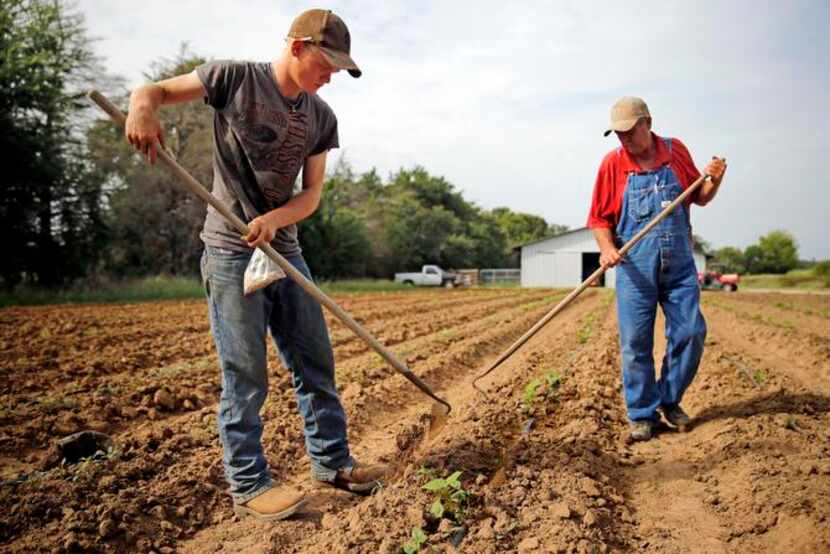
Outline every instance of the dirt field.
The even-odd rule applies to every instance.
[[[353,453],[362,460],[385,460],[397,468],[394,479],[368,499],[312,487],[290,380],[271,350],[271,394],[264,410],[264,443],[275,479],[308,488],[311,504],[300,517],[271,525],[236,519],[224,490],[215,415],[219,389],[217,367],[203,301],[110,306],[74,306],[4,309],[0,314],[0,552],[102,551],[327,553],[400,552],[416,527],[427,537],[420,552],[669,552],[830,552],[830,296],[704,293],[703,308],[710,328],[703,362],[684,404],[697,420],[692,431],[682,434],[666,429],[648,443],[629,444],[620,384],[614,297],[606,291],[590,290],[511,359],[481,383],[490,392],[484,397],[470,387],[471,378],[566,293],[546,290],[439,290],[338,296],[338,300],[456,408],[444,427],[427,434],[431,403],[342,326],[331,321],[341,395],[348,412]],[[85,428],[111,434],[116,447],[107,454],[72,465],[61,465],[54,446],[55,440]],[[426,482],[461,471],[458,506],[445,500],[442,520],[429,514],[439,493],[423,489]],[[662,320],[658,320],[658,361],[663,351]]]

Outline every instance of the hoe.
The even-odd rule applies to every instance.
[[[314,284],[297,270],[288,261],[269,245],[258,247],[293,280],[310,295],[328,309],[360,338],[364,341],[397,371],[424,393],[442,406],[434,405],[432,411],[434,420],[438,417],[446,418],[452,408],[448,402],[438,397],[427,384],[417,376],[390,351],[358,323],[344,310]],[[175,161],[163,148],[159,148],[158,157],[180,180],[187,189],[212,206],[221,214],[243,235],[248,235],[248,226],[240,219],[223,203],[216,198],[200,183]],[[127,121],[125,115],[100,92],[93,90],[88,93],[88,97],[113,119],[119,125],[123,127]]]
[[[599,277],[607,271],[608,266],[602,266],[596,270],[575,289],[570,293],[508,348],[483,372],[473,380],[472,385],[478,391],[487,394],[476,384],[505,361],[559,313],[564,309]],[[658,224],[664,219],[679,205],[698,189],[706,180],[712,178],[708,175],[702,175],[671,203],[663,209],[660,213],[632,238],[619,250],[619,254],[623,256]]]

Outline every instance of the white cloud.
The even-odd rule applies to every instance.
[[[504,205],[573,226],[583,225],[595,172],[602,155],[616,143],[601,136],[610,104],[622,94],[639,94],[648,100],[658,131],[682,138],[701,167],[712,153],[727,155],[731,166],[720,197],[707,208],[694,211],[695,231],[717,245],[747,245],[772,228],[790,229],[802,243],[802,256],[830,258],[830,247],[819,230],[830,199],[821,161],[828,151],[817,133],[827,127],[827,40],[817,27],[829,12],[822,3],[696,2],[597,3],[402,2],[336,2],[331,6],[351,27],[354,55],[365,72],[361,80],[338,74],[322,94],[339,116],[342,149],[358,171],[375,166],[384,174],[403,166],[421,165],[461,187],[467,197],[486,207]],[[293,16],[306,7],[300,3],[191,1],[128,3],[85,0],[79,3],[110,69],[135,85],[153,60],[175,54],[181,41],[189,41],[194,52],[214,58],[273,59]]]

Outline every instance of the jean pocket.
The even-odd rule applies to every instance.
[[[650,218],[654,211],[654,195],[651,189],[634,191],[630,194],[628,206],[629,211],[629,215],[637,221],[643,221]]]
[[[210,297],[210,290],[209,279],[208,262],[209,262],[207,250],[204,250],[200,260],[200,272],[202,283],[205,293],[208,298]]]

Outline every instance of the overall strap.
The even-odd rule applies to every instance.
[[[667,148],[669,153],[671,154],[672,150],[672,139],[669,137],[663,137],[662,139]],[[671,166],[671,162],[667,162],[663,167],[670,168]]]

